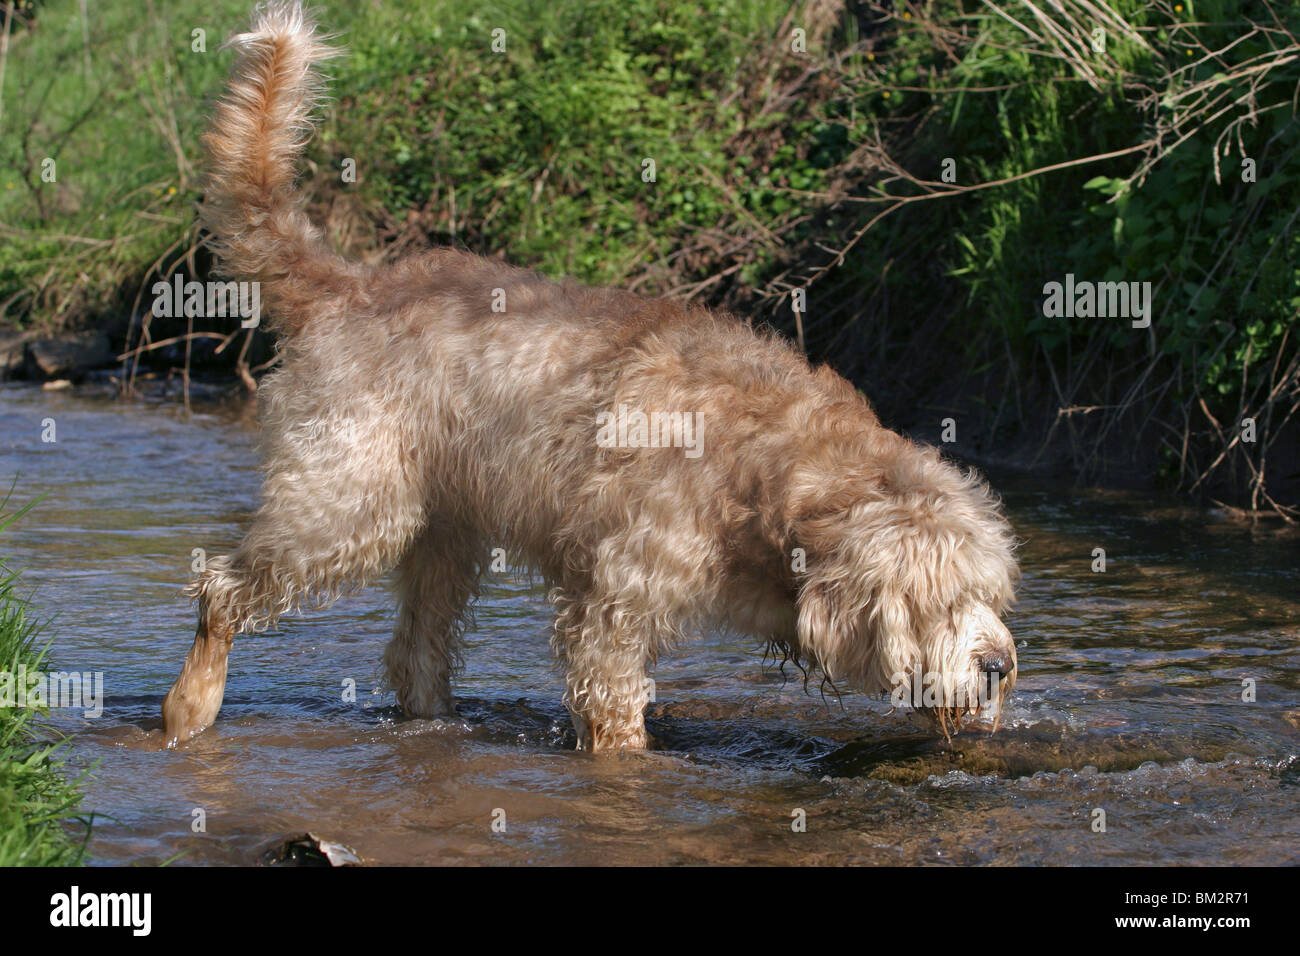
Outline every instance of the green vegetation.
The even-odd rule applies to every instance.
[[[74,784],[68,782],[61,758],[61,745],[48,743],[33,723],[41,712],[23,707],[0,707],[0,866],[70,865],[80,863],[84,852],[84,842],[76,833],[88,834],[88,824],[76,815],[79,797]],[[37,648],[35,630],[26,615],[26,604],[17,591],[18,577],[0,562],[0,669],[15,675],[24,664],[28,672],[44,667],[45,652]],[[0,532],[27,510],[6,514],[0,500]]]
[[[1300,445],[1300,352],[1293,329],[1300,304],[1300,177],[1285,175],[1300,145],[1294,93],[1300,78],[1300,0],[1066,0],[1060,5],[954,0],[886,3],[626,0],[446,0],[440,3],[324,3],[322,19],[350,51],[330,66],[335,94],[304,180],[339,246],[393,257],[430,242],[451,242],[548,272],[655,294],[694,295],[804,336],[809,353],[857,380],[891,422],[935,435],[942,417],[957,419],[960,451],[1062,447],[1081,477],[1157,471],[1168,484],[1261,509],[1300,500],[1294,448]],[[93,6],[85,23],[74,0],[23,6],[8,46],[0,128],[0,309],[7,324],[59,323],[124,313],[156,272],[202,269],[191,212],[199,193],[201,119],[230,62],[218,43],[247,17],[248,0]],[[1151,282],[1155,299],[1149,330],[1120,318],[1046,318],[1042,287],[1069,274],[1086,281]],[[808,308],[796,332],[790,294],[806,288]],[[57,161],[57,185],[40,181],[43,158]],[[342,182],[344,160],[356,160],[358,182]],[[494,29],[505,29],[505,53],[492,52]],[[1255,442],[1241,441],[1243,419],[1255,421]],[[206,52],[194,52],[194,30],[206,30]]]
[[[874,84],[880,88],[872,121],[853,125],[882,131],[883,149],[855,130],[871,163],[888,171],[894,163],[911,174],[878,177],[862,192],[872,214],[897,208],[855,251],[836,283],[879,286],[861,311],[886,326],[884,362],[862,368],[863,377],[892,375],[899,364],[910,370],[904,396],[936,396],[940,405],[974,394],[987,404],[976,428],[986,446],[1033,431],[1069,431],[1078,471],[1094,476],[1106,470],[1106,455],[1137,468],[1160,469],[1173,481],[1232,494],[1259,508],[1268,502],[1268,455],[1299,446],[1300,353],[1293,330],[1300,305],[1300,179],[1288,172],[1300,143],[1294,95],[1300,76],[1300,4],[1206,0],[1189,4],[1110,0],[1102,53],[1091,44],[1099,21],[1071,2],[1061,12],[1035,16],[1029,5],[938,2],[889,20],[865,51],[841,61],[850,94],[830,104],[844,114],[869,102],[862,94]],[[1121,318],[1048,318],[1040,307],[1044,284],[1069,274],[1088,281],[1151,282],[1155,301],[1150,330],[1137,330]],[[837,335],[857,318],[840,309],[833,294],[828,325]],[[921,363],[908,335],[949,346]],[[943,156],[956,159],[956,184],[939,183]],[[1257,442],[1237,442],[1245,418],[1256,420]]]

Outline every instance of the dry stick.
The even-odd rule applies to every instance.
[[[244,338],[239,355],[235,364],[236,372],[247,389],[251,392],[257,392],[257,382],[249,372],[246,361],[246,356],[254,334],[254,330],[250,328]],[[218,353],[226,347],[226,342],[217,349]]]
[[[1171,375],[1161,384],[1140,395],[1126,396],[1123,404],[1115,406],[1117,413],[1108,420],[1095,440],[1093,450],[1088,460],[1090,462],[1098,457],[1103,442],[1111,427],[1116,424],[1120,415],[1129,408],[1140,401],[1153,408],[1158,408],[1161,401],[1174,383],[1175,377]],[[1150,416],[1139,428],[1138,435],[1142,434],[1141,429],[1154,425],[1158,428],[1164,428],[1177,434],[1177,428]],[[1154,363],[1147,368],[1154,368]]]
[[[846,255],[866,234],[874,225],[890,213],[910,203],[962,194],[1009,184],[1062,169],[1091,164],[1148,149],[1149,144],[1140,144],[1129,148],[1049,165],[1001,179],[968,186],[955,186],[924,181],[903,173],[903,177],[918,185],[944,187],[921,195],[899,197],[895,196],[875,197],[846,197],[843,202],[875,203],[894,201],[891,205],[868,221],[836,255],[832,262],[814,271],[806,284],[810,285],[830,270],[842,264]]]
[[[1289,327],[1284,330],[1275,358],[1273,368],[1270,374],[1270,395],[1276,388],[1277,374],[1286,345],[1291,333],[1291,328]],[[1291,363],[1282,379],[1284,383],[1290,380],[1295,370],[1295,366],[1300,363],[1300,353]]]
[[[185,240],[188,234],[170,245],[155,261],[144,274],[146,278],[150,275],[157,273],[161,276],[159,269],[164,259]],[[130,394],[134,386],[134,382],[138,366],[138,353],[136,353],[136,363],[132,366],[128,375],[126,368],[123,368],[123,394]],[[148,335],[149,322],[146,315],[141,315],[140,336],[139,342],[143,345]],[[138,289],[131,308],[131,316],[136,315],[144,289],[143,282]],[[125,344],[130,345],[128,326],[128,340]]]
[[[1265,487],[1265,476],[1267,465],[1267,445],[1260,442],[1258,470],[1256,470],[1250,461],[1248,452],[1246,456],[1248,465],[1252,467],[1251,498],[1251,507],[1253,511],[1258,509],[1259,498],[1262,493],[1267,498]],[[1272,420],[1272,404],[1265,409],[1265,422],[1264,429],[1266,433]]]
[[[1187,457],[1190,450],[1191,422],[1191,417],[1186,403],[1179,403],[1183,415],[1184,423],[1180,453],[1179,489],[1181,489],[1187,477],[1191,472],[1188,466]],[[1181,361],[1171,379],[1178,378],[1181,371]]]
[[[1280,424],[1274,429],[1272,423],[1274,401],[1270,398],[1265,410],[1266,420],[1263,432],[1274,436],[1266,442],[1261,443],[1257,490],[1284,519],[1294,524],[1286,509],[1280,508],[1267,493],[1265,486],[1266,462],[1268,452],[1274,442],[1278,440],[1292,417],[1300,407],[1300,399],[1293,403]],[[1300,354],[1291,363],[1280,384],[1275,386],[1271,394],[1276,395],[1286,384],[1300,376]],[[1288,329],[1279,348],[1279,354],[1275,362],[1270,384],[1274,384],[1282,350],[1290,331]]]
[[[1149,51],[1153,50],[1138,30],[1109,8],[1105,3],[1099,4],[1092,3],[1087,0],[1074,0],[1075,4],[1082,9],[1091,17],[1102,22],[1109,22],[1128,40]]]
[[[985,5],[1024,32],[1045,49],[1037,50],[1030,47],[1020,48],[1019,52],[1062,60],[1067,63],[1079,74],[1080,78],[1100,92],[1101,86],[1100,81],[1090,64],[1076,53],[1071,44],[1071,40],[1055,22],[1044,15],[1027,0],[1021,0],[1035,15],[1038,20],[1052,35],[1056,42],[1050,43],[988,0],[983,0]],[[1111,63],[1107,66],[1113,71],[1116,67]],[[994,48],[998,44],[988,44]]]
[[[1118,421],[1119,417],[1130,410],[1138,401],[1141,396],[1137,394],[1146,381],[1155,370],[1159,355],[1151,357],[1142,373],[1128,389],[1115,407],[1119,413],[1112,417],[1110,421],[1103,425],[1101,432],[1097,437],[1097,445],[1093,453],[1093,457],[1097,455],[1101,444]]]
[[[1253,341],[1247,341],[1246,349],[1244,354],[1241,373],[1241,384],[1237,414],[1237,429],[1240,434],[1247,410],[1246,393],[1249,367],[1253,350]],[[1255,511],[1258,501],[1258,490],[1256,481],[1252,479],[1251,509]],[[1243,446],[1243,450],[1249,465],[1249,453]],[[1262,472],[1263,461],[1261,455],[1261,470]]]
[[[1205,399],[1198,394],[1196,399],[1209,422],[1213,427],[1219,441],[1226,443],[1210,465],[1192,485],[1188,490],[1194,493],[1201,483],[1211,475],[1236,446],[1242,437],[1240,432],[1232,437],[1232,441],[1227,441],[1222,427],[1210,412],[1209,407],[1205,405]]]
[[[1211,474],[1240,441],[1241,435],[1239,431],[1224,447],[1216,458],[1191,487],[1193,491]],[[1202,410],[1216,431],[1221,442],[1226,439],[1222,428],[1210,412],[1203,398],[1198,395],[1198,401]],[[1287,385],[1293,376],[1289,374],[1272,390],[1266,400],[1266,405],[1275,402],[1277,396]],[[1299,356],[1293,365],[1300,364]]]
[[[1293,404],[1275,430],[1271,439],[1267,442],[1266,447],[1270,449],[1283,435],[1283,430],[1297,412],[1300,412],[1300,399],[1297,399]]]
[[[1248,214],[1244,216],[1234,235],[1228,240],[1224,235],[1217,240],[1211,252],[1217,248],[1219,242],[1224,242],[1224,249],[1214,264],[1208,271],[1201,284],[1193,295],[1191,300],[1193,304],[1207,287],[1247,231],[1252,230],[1263,206],[1264,202],[1258,202],[1249,208]]]
[[[1176,92],[1153,93],[1147,101],[1164,99],[1172,106],[1192,95],[1201,95],[1230,81],[1266,72],[1296,59],[1297,48],[1294,44],[1281,49],[1271,50],[1248,58],[1229,72],[1192,83]],[[1239,44],[1248,40],[1260,31],[1255,29],[1195,62],[1178,68],[1169,73],[1167,78],[1172,80],[1184,73],[1190,74],[1199,66],[1226,53]]]
[[[1087,82],[1081,76],[1046,77],[1041,80],[1027,81],[984,87],[968,86],[947,88],[943,87],[891,85],[888,89],[899,92],[913,92],[936,95],[958,95],[972,93],[981,93],[1002,92],[1030,86],[1039,86],[1055,83]]]
[[[250,369],[250,374],[255,374],[266,370],[279,363],[282,357],[281,353],[276,352],[268,361]]]
[[[1193,82],[1175,92],[1167,90],[1151,90],[1139,104],[1142,109],[1149,110],[1158,106],[1164,106],[1171,110],[1168,122],[1169,128],[1176,131],[1179,125],[1207,111],[1233,90],[1232,81],[1271,71],[1275,66],[1284,65],[1288,60],[1265,62],[1251,66],[1240,64],[1229,72],[1220,72],[1210,79]],[[1206,56],[1201,62],[1220,57],[1232,48],[1235,43]],[[1181,69],[1166,75],[1170,82],[1180,80]],[[1293,52],[1293,47],[1277,52],[1278,56]]]
[[[193,335],[193,317],[187,308],[187,333],[184,338],[185,350],[184,368],[182,373],[183,387],[183,405],[187,415],[191,412],[191,408],[189,391],[191,354]]]
[[[1137,392],[1155,368],[1155,359],[1147,362],[1140,376],[1119,401],[1102,407],[1115,413],[1103,419],[1101,430],[1092,443],[1091,449],[1082,463],[1085,469],[1091,468],[1101,455],[1104,441],[1110,430],[1137,400]],[[1077,393],[1085,379],[1086,373],[1100,357],[1105,347],[1104,338],[1094,335],[1089,337],[1084,355],[1085,359],[1071,381],[1071,395]],[[1113,376],[1105,381],[1108,387],[1114,380]],[[1073,364],[1067,361],[1067,367]]]
[[[1157,127],[1176,134],[1181,125],[1188,122],[1194,124],[1193,136],[1227,110],[1247,99],[1252,101],[1259,85],[1271,71],[1294,61],[1300,56],[1300,47],[1293,42],[1290,46],[1253,57],[1229,71],[1205,80],[1198,81],[1175,93],[1152,91],[1139,105],[1145,110],[1163,102],[1172,108],[1183,107],[1174,112],[1167,126]],[[1252,78],[1251,88],[1225,109],[1206,119],[1205,114],[1233,91],[1235,81]],[[1245,37],[1240,38],[1219,50],[1209,53],[1194,64],[1174,70],[1166,76],[1171,81],[1193,67],[1220,57],[1238,43],[1260,31],[1253,31]],[[1277,108],[1281,103],[1260,111],[1252,106],[1249,113],[1235,121],[1228,128],[1247,119],[1254,120],[1261,113]],[[1148,163],[1148,167],[1168,153],[1167,149]],[[1195,102],[1184,105],[1189,98],[1196,98]],[[1211,98],[1210,92],[1217,89],[1219,93]],[[1186,137],[1169,149],[1176,148]]]
[[[190,412],[189,391],[191,360],[191,340],[187,338],[186,343],[185,368],[185,403],[186,411]],[[198,269],[195,259],[196,244],[192,244],[186,249],[185,260],[189,269],[189,275],[197,276]],[[193,322],[187,311],[188,331],[193,331]],[[232,337],[237,332],[231,332]]]
[[[724,278],[744,268],[747,263],[739,262],[716,274],[689,286],[681,287],[681,297],[690,299],[698,296],[700,292]],[[677,296],[678,290],[670,290],[670,295]]]
[[[1200,125],[1195,127],[1167,148],[1160,149],[1156,156],[1144,161],[1138,168],[1126,181],[1131,184],[1140,181],[1154,166],[1189,139],[1199,134],[1204,128],[1217,119],[1252,96],[1249,91],[1202,121]],[[1257,115],[1288,105],[1284,102],[1257,111]]]
[[[992,3],[988,0],[983,0],[984,4],[1006,20],[1011,23],[1040,45],[1047,46],[1045,40],[1027,27]]]
[[[224,348],[226,344],[236,333],[223,334],[215,332],[193,331],[185,334],[140,345],[115,357],[117,361],[125,361],[140,354],[181,342],[187,342],[194,339],[220,339],[224,342],[219,348]]]
[[[1054,365],[1047,354],[1046,346],[1040,342],[1039,345],[1043,352],[1047,367],[1052,380],[1053,387],[1057,395],[1060,406],[1068,407],[1068,403],[1060,384]],[[1031,468],[1036,465],[1049,446],[1057,428],[1062,419],[1062,410],[1058,412],[1031,464]],[[1073,428],[1071,419],[1069,415],[1065,416],[1067,425],[1073,437]]]
[[[88,237],[55,233],[37,233],[33,231],[19,229],[0,222],[0,233],[13,237],[36,237],[53,241],[82,245],[95,249],[114,246],[124,241],[136,238],[138,234],[124,234],[111,239],[99,239]]]
[[[1053,20],[1044,14],[1028,0],[1022,0],[1056,42],[1054,46],[1063,53],[1066,59],[1076,71],[1088,78],[1094,89],[1101,91],[1101,80],[1088,62],[1080,57],[1074,46],[1075,38],[1071,37]]]

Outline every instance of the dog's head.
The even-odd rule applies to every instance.
[[[914,707],[932,718],[945,735],[960,728],[963,716],[991,709],[996,716],[1016,680],[1017,659],[1014,640],[1000,618],[1012,601],[1017,572],[1011,531],[986,483],[942,460],[936,451],[898,440],[871,475],[854,483],[855,495],[800,523],[808,570],[799,582],[797,632],[800,652],[816,661],[829,678],[868,693],[889,695],[896,705]]]

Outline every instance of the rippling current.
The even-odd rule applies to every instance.
[[[20,505],[45,494],[33,512],[0,537],[0,552],[22,576],[51,647],[52,669],[103,673],[106,701],[98,719],[58,710],[50,729],[70,735],[73,765],[87,769],[84,807],[97,815],[89,854],[95,863],[248,863],[278,841],[307,831],[347,845],[369,863],[1194,864],[1300,863],[1300,540],[1295,533],[1134,494],[1073,490],[1061,483],[993,475],[1023,546],[1021,598],[1008,622],[1018,639],[1021,675],[996,735],[974,732],[937,740],[918,717],[890,712],[888,702],[848,694],[840,702],[767,662],[750,640],[710,634],[660,662],[648,722],[657,750],[599,759],[576,751],[548,650],[549,611],[543,594],[518,575],[489,580],[467,643],[456,721],[406,721],[380,686],[380,657],[394,620],[393,598],[382,586],[236,643],[224,707],[216,726],[178,752],[156,750],[160,704],[193,638],[194,611],[181,595],[195,547],[219,554],[235,545],[258,498],[254,424],[247,410],[183,413],[173,406],[0,385],[0,475]],[[1105,573],[1091,570],[1098,546],[1107,552]],[[51,417],[57,441],[40,440]]]

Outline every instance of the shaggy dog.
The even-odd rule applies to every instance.
[[[449,248],[379,268],[344,260],[330,250],[303,211],[293,180],[321,87],[312,65],[332,54],[296,3],[277,3],[255,12],[252,31],[233,38],[239,59],[205,142],[210,168],[202,219],[225,274],[259,283],[284,359],[260,388],[266,462],[263,501],[247,535],[231,555],[212,560],[191,587],[200,607],[196,640],[162,709],[172,745],[211,725],[221,706],[229,651],[236,634],[264,629],[305,601],[321,605],[395,567],[401,609],[383,663],[404,712],[423,719],[454,714],[451,682],[476,585],[493,549],[501,547],[544,577],[557,612],[552,641],[581,750],[646,747],[647,668],[662,650],[707,626],[743,631],[840,683],[918,706],[947,730],[1012,687],[1016,666],[1015,644],[999,618],[1012,600],[1016,570],[1011,532],[986,484],[882,426],[866,400],[827,367],[814,368],[784,341],[699,306],[558,282]]]

